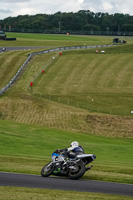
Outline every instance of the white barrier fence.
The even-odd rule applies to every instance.
[[[37,52],[29,54],[28,58],[26,60],[23,64],[19,69],[18,71],[8,84],[0,90],[0,95],[2,95],[14,82],[19,75],[20,73],[24,68],[33,56],[41,54],[44,54],[52,52],[60,51],[69,50],[84,49],[99,48],[106,47],[117,46],[115,45],[111,44],[113,45],[103,45],[89,46],[83,45],[85,46],[78,46],[66,47],[62,47],[46,50]]]

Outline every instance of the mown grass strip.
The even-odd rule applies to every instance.
[[[92,200],[112,200],[130,200],[133,198],[131,197],[124,196],[118,195],[114,195],[94,193],[81,192],[69,191],[54,190],[46,189],[41,189],[27,188],[9,187],[0,187],[0,200],[7,199],[5,200],[11,199],[18,200],[27,200],[31,199],[38,200],[38,199],[45,200],[56,200],[60,199],[65,200],[69,200],[71,199],[76,200],[80,199],[85,200],[91,199]]]

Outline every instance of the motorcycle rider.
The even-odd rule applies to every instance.
[[[63,149],[58,149],[52,153],[52,162],[50,162],[42,168],[41,173],[41,174],[43,177],[47,177],[51,175],[51,174],[59,176],[62,175],[67,176],[71,179],[77,179],[83,176],[84,173],[88,170],[92,168],[92,166],[86,166],[95,159],[96,159],[96,156],[93,154],[84,154],[84,150],[82,146],[81,147],[77,141],[73,141],[75,142],[72,142],[70,147]],[[81,155],[78,155],[79,154]]]
[[[57,153],[58,153],[62,152],[66,159],[67,157],[70,158],[75,158],[76,156],[76,155],[80,154],[84,154],[84,150],[82,146],[81,147],[77,141],[74,141],[70,144],[72,145],[68,148],[62,149],[58,149],[54,152]]]

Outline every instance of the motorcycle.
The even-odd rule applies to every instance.
[[[66,159],[63,153],[64,152],[57,153],[53,152],[52,157],[52,161],[47,164],[43,167],[41,171],[41,175],[44,177],[47,177],[51,175],[62,176],[66,176],[70,178],[71,179],[78,179],[82,177],[86,171],[90,170],[93,166],[91,165],[88,166],[88,164],[89,164],[96,159],[96,156],[93,154],[79,154],[74,157],[75,158],[67,157]]]

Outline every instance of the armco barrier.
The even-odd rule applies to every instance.
[[[30,54],[24,63],[19,69],[18,71],[8,84],[0,90],[0,95],[4,93],[14,82],[19,75],[20,73],[29,61],[32,55]]]
[[[0,90],[0,95],[2,95],[14,82],[19,75],[22,70],[23,70],[26,65],[30,60],[33,56],[41,54],[44,54],[57,51],[72,50],[80,49],[84,49],[97,48],[106,47],[117,46],[115,45],[111,44],[113,45],[103,45],[89,46],[83,45],[85,46],[80,46],[64,47],[60,47],[53,49],[46,50],[32,53],[28,55],[28,57],[21,67],[20,67],[18,71],[9,83],[4,87]]]

